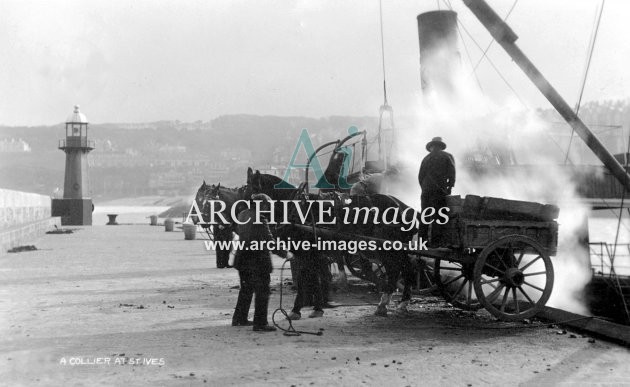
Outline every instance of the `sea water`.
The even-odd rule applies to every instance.
[[[116,222],[120,224],[150,224],[150,219],[148,218],[152,215],[157,215],[170,208],[167,206],[102,206],[96,205],[92,217],[92,225],[105,225],[109,222],[108,214],[118,214]],[[176,221],[180,221],[180,219],[175,219]]]

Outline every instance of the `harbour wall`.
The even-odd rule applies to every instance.
[[[51,198],[48,196],[25,192],[4,189],[0,189],[0,254],[5,253],[8,249],[25,244],[42,235],[56,226],[60,227],[61,223],[59,217],[51,217]]]

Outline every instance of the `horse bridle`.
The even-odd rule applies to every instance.
[[[223,187],[219,184],[209,186],[204,193],[204,199],[202,203],[201,211],[203,212],[207,205],[210,201],[215,200],[226,202],[225,198],[222,198],[221,188],[231,191],[235,191],[239,200],[242,199],[248,200],[244,197],[247,190],[247,185],[245,185],[235,189]]]

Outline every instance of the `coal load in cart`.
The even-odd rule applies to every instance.
[[[558,206],[537,203],[471,195],[467,195],[464,200],[459,196],[449,196],[446,203],[450,209],[449,216],[449,222],[446,226],[443,238],[445,247],[483,248],[493,241],[504,236],[513,235],[525,236],[535,240],[552,255],[556,254],[558,226],[556,220],[559,214]]]
[[[447,301],[455,306],[469,310],[476,310],[483,307],[499,319],[513,321],[531,317],[540,311],[550,297],[554,278],[551,257],[557,253],[558,227],[556,220],[559,214],[558,206],[537,203],[469,195],[464,199],[458,196],[448,196],[449,221],[443,228],[440,247],[419,252],[423,256],[435,259],[434,266],[435,281]]]

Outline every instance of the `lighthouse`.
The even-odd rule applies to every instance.
[[[66,157],[63,199],[53,199],[52,208],[53,216],[61,216],[62,225],[92,225],[92,201],[89,197],[88,153],[94,149],[94,142],[88,139],[88,122],[86,116],[80,112],[78,104],[68,117],[65,124],[65,139],[59,140],[59,149],[65,151]]]

